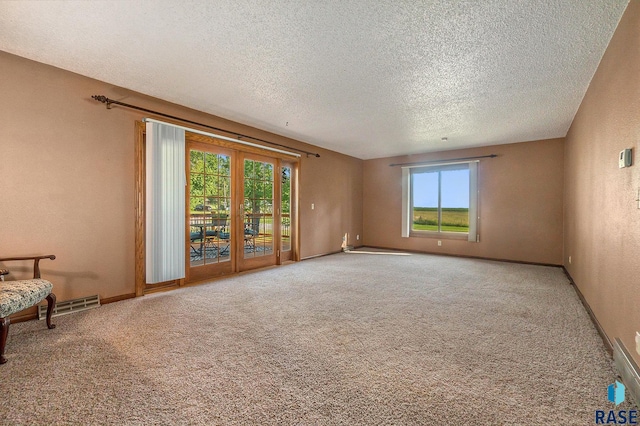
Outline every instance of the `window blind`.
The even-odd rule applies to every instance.
[[[146,122],[146,282],[150,284],[185,278],[185,188],[186,184],[185,169],[185,130],[154,122]]]

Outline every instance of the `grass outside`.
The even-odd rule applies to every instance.
[[[468,233],[469,229],[469,217],[468,208],[442,208],[442,215],[441,232],[453,232]],[[438,217],[437,208],[419,207],[415,207],[413,213],[413,221],[412,230],[438,231]]]

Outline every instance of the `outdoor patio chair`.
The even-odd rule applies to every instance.
[[[228,234],[225,234],[227,226],[228,214],[214,214],[199,216],[191,219],[190,227],[192,231],[197,232],[190,232],[190,247],[192,256],[204,256],[207,250],[218,250],[218,244],[215,242],[220,239],[219,235],[224,239],[228,239]],[[226,246],[224,251],[229,251]]]
[[[244,235],[245,249],[247,248],[255,250],[255,238],[259,235],[260,217],[262,217],[258,214],[248,214],[247,217],[247,221],[244,227]]]
[[[205,247],[211,248],[217,250],[217,257],[228,253],[230,245],[230,232],[228,232],[228,214],[219,214],[211,217],[211,221],[207,225],[208,228],[205,232]]]
[[[193,255],[194,254],[201,255],[202,253],[202,238],[203,240],[202,230],[198,231],[200,232],[191,232],[190,235],[190,246],[192,254]],[[195,244],[199,245],[199,247],[194,247],[194,243]]]

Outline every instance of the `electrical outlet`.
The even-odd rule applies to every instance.
[[[442,246],[442,241],[439,240],[437,243],[438,246]]]
[[[315,209],[315,205],[313,202],[311,205],[311,209],[314,210]]]
[[[636,350],[639,355],[640,353],[640,332],[636,332],[635,340],[636,342]]]
[[[572,258],[570,255],[568,259],[569,264],[573,263],[572,262]]]
[[[359,234],[357,234],[356,239],[357,240],[361,239],[360,238]]]

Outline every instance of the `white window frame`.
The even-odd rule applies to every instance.
[[[434,164],[419,164],[402,167],[402,237],[407,238],[418,235],[423,236],[434,236],[448,238],[460,238],[466,235],[469,242],[479,242],[478,225],[478,166],[479,160],[474,161],[452,162],[445,162]],[[415,173],[429,171],[439,171],[446,166],[464,164],[468,165],[469,173],[469,230],[467,234],[463,233],[431,231],[414,231],[411,229],[413,220],[412,201],[412,174]]]

